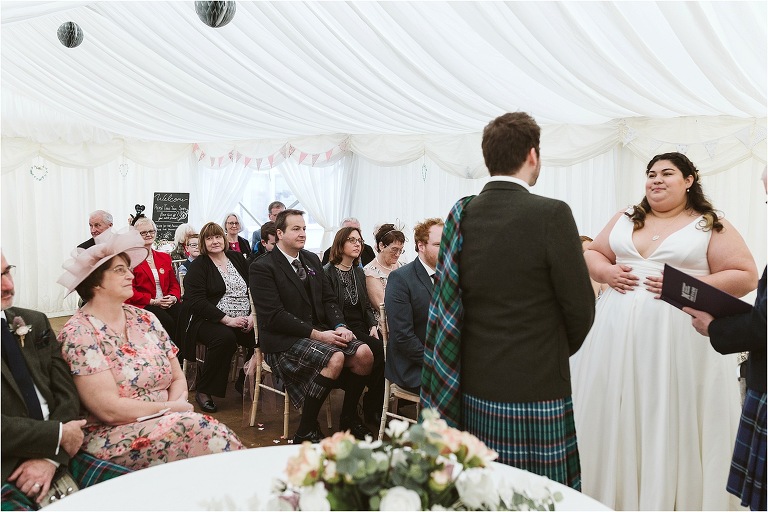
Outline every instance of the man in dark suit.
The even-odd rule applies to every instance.
[[[94,483],[126,473],[127,469],[105,461],[100,461],[82,452],[78,453],[84,437],[82,428],[87,421],[78,419],[80,405],[76,388],[47,318],[44,314],[32,310],[12,307],[15,290],[11,270],[3,253],[0,259],[2,270],[2,399],[0,403],[2,410],[2,505],[11,509],[34,510],[48,491],[59,467],[68,468],[78,484]]]
[[[113,226],[113,218],[111,214],[103,210],[96,210],[89,215],[89,227],[92,237],[79,245],[77,246],[84,249],[86,249],[96,244],[94,238],[105,231],[109,229]]]
[[[435,272],[443,228],[443,220],[438,218],[430,218],[414,226],[414,235],[417,257],[414,261],[392,272],[389,277],[385,299],[389,331],[385,375],[388,380],[413,393],[418,394],[420,390],[422,367],[429,306],[433,290]]]
[[[252,262],[250,269],[250,283],[258,325],[260,346],[266,361],[285,385],[295,407],[303,407],[300,424],[294,438],[296,444],[304,441],[319,442],[324,436],[317,421],[317,416],[325,399],[334,387],[344,387],[345,393],[339,428],[350,431],[359,439],[371,434],[357,415],[357,404],[373,365],[373,355],[368,346],[357,340],[344,323],[344,319],[332,288],[316,255],[303,249],[306,239],[306,227],[302,211],[290,209],[279,213],[275,222],[278,241],[274,250]]]
[[[364,244],[360,256],[360,262],[363,267],[373,260],[375,257],[375,253],[372,247],[368,244]],[[341,223],[341,227],[352,227],[356,229],[361,233],[362,233],[359,220],[353,217],[347,217]],[[329,261],[330,255],[330,246],[324,253],[321,261],[322,265],[326,265]]]
[[[460,342],[461,425],[499,453],[499,461],[546,476],[569,486],[580,488],[580,467],[572,408],[569,357],[579,349],[592,325],[594,314],[594,297],[581,247],[579,236],[570,208],[564,202],[532,194],[529,189],[536,183],[541,165],[539,150],[540,128],[532,117],[522,112],[504,114],[488,124],[483,131],[482,150],[491,178],[480,193],[466,204],[457,221],[463,242],[455,258],[463,312]],[[440,296],[451,279],[449,269],[439,265]],[[454,221],[449,217],[444,233],[455,233]]]

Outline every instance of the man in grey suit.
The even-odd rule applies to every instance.
[[[60,346],[45,315],[33,310],[12,307],[15,291],[12,275],[13,266],[8,264],[4,254],[0,253],[2,269],[2,332],[2,424],[2,509],[35,510],[48,491],[59,467],[70,470],[79,486],[96,483],[128,472],[126,468],[105,461],[101,461],[79,451],[84,437],[82,428],[87,421],[78,419],[80,405],[77,392],[67,364],[62,358]]]
[[[575,222],[567,203],[530,193],[540,173],[540,128],[532,117],[520,111],[499,116],[484,128],[482,143],[483,156],[491,177],[479,195],[469,201],[458,221],[463,241],[457,258],[460,299],[463,305],[460,346],[461,425],[499,453],[499,461],[543,475],[576,489],[580,488],[580,466],[572,409],[569,357],[579,349],[592,325],[594,314],[594,298]],[[449,233],[454,228],[446,223],[445,231]],[[440,277],[448,270],[439,267]]]
[[[418,257],[412,262],[392,272],[389,276],[385,298],[389,332],[385,370],[385,376],[389,381],[410,392],[419,394],[429,306],[433,290],[435,272],[444,222],[439,218],[429,218],[414,227],[415,246]]]

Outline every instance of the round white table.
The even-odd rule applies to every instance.
[[[155,466],[132,473],[83,489],[64,499],[47,507],[46,511],[69,510],[258,510],[264,509],[269,498],[273,479],[277,477],[284,478],[284,471],[288,458],[297,452],[299,445],[283,445],[244,450],[198,457]],[[556,505],[556,510],[610,510],[601,503],[572,489],[555,482],[549,482],[550,489],[562,492],[563,500]],[[495,471],[501,474],[509,473],[511,479],[522,470],[493,462]],[[543,478],[529,473],[529,479]]]

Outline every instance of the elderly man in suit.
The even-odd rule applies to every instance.
[[[432,295],[438,256],[444,221],[439,218],[428,218],[414,227],[414,235],[417,257],[414,261],[392,272],[389,277],[385,299],[389,331],[385,372],[386,378],[400,387],[419,395],[429,306]]]
[[[82,428],[87,421],[78,419],[80,405],[77,392],[67,365],[62,358],[60,348],[46,316],[38,311],[12,307],[15,291],[12,275],[13,266],[8,264],[4,254],[1,254],[2,278],[2,401],[0,405],[2,412],[2,509],[35,510],[42,501],[54,480],[67,468],[80,486],[90,485],[128,472],[126,468],[98,459],[79,451],[84,437]]]
[[[359,439],[372,434],[362,423],[357,413],[357,405],[373,365],[373,355],[368,346],[356,339],[344,323],[344,319],[332,288],[316,255],[303,249],[306,239],[306,227],[302,210],[288,209],[279,213],[275,221],[278,240],[274,250],[252,262],[250,269],[250,283],[258,324],[260,346],[266,361],[284,383],[294,406],[303,408],[300,424],[294,438],[295,444],[305,441],[318,442],[324,437],[317,421],[317,416],[325,399],[333,388],[342,387],[345,391],[340,420],[340,430],[348,430]]]
[[[89,229],[92,237],[79,245],[80,248],[86,249],[95,245],[95,237],[109,229],[113,226],[113,218],[111,214],[103,210],[96,210],[89,215]]]
[[[485,127],[482,142],[483,156],[491,178],[477,197],[460,199],[446,220],[438,269],[440,280],[433,301],[435,323],[430,312],[421,395],[428,406],[436,402],[449,421],[471,432],[499,453],[501,462],[534,472],[575,488],[580,489],[580,467],[572,408],[569,357],[580,348],[594,320],[594,297],[582,251],[579,236],[570,208],[564,202],[535,195],[529,191],[538,178],[541,164],[539,151],[540,129],[533,117],[518,111],[500,116]]]

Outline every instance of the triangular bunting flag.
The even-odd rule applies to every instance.
[[[735,134],[735,137],[747,147],[749,148],[749,133],[750,131],[748,127],[746,127],[741,130]]]
[[[686,144],[676,144],[677,152],[681,153],[685,155],[686,154],[688,149],[688,145]]]
[[[214,167],[215,163],[215,157],[210,157],[210,166],[213,167]]]
[[[202,161],[202,159],[204,159],[206,155],[205,152],[201,152],[200,156],[199,157],[198,162]]]
[[[330,159],[332,155],[334,150],[332,149],[325,153],[326,159],[326,160],[330,160]]]
[[[244,166],[247,167],[248,167],[252,159],[249,157],[245,157],[244,162]]]
[[[759,126],[758,128],[757,126],[755,133],[755,137],[751,143],[750,148],[754,147],[756,145],[766,139],[766,128],[763,126]]]
[[[243,155],[238,151],[237,153],[236,151],[236,162],[239,162]]]
[[[711,159],[714,157],[716,153],[716,149],[718,144],[717,140],[713,141],[711,141],[704,144],[706,150]]]
[[[224,156],[220,156],[222,157],[219,157],[218,162],[218,166],[221,167],[224,159]]]
[[[636,130],[628,126],[622,142],[624,146],[625,146],[631,142],[636,138],[637,138],[638,134]]]
[[[312,165],[314,166],[316,163],[320,155],[318,154],[313,154],[312,157]]]
[[[655,154],[656,152],[662,144],[664,142],[651,138],[650,138],[648,143],[649,147],[649,151],[651,154]]]
[[[199,144],[197,143],[196,142],[193,146],[193,152],[197,152],[199,149]]]
[[[233,161],[234,155],[234,150],[232,150],[228,153],[228,157],[230,161]]]
[[[274,159],[274,155],[270,155],[268,158],[268,163],[269,161],[270,168],[273,167]]]
[[[308,154],[304,152],[300,152],[299,161],[299,163],[302,163],[306,158],[308,155]]]
[[[261,164],[263,159],[262,158],[258,158],[257,160],[256,158],[257,170],[260,169]]]

